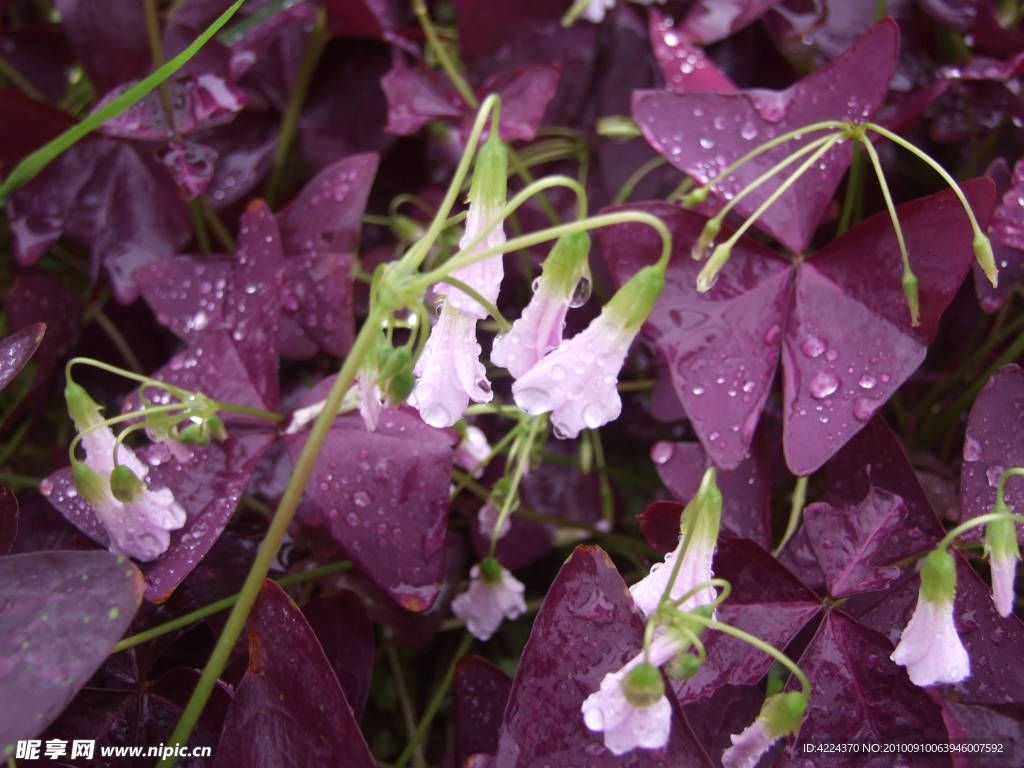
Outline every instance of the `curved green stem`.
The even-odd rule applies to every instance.
[[[472,480],[474,473],[486,466],[503,451],[503,450],[516,436],[523,422],[519,422],[516,426],[511,429],[499,442],[492,447],[487,456],[466,473],[466,475],[458,482],[453,490],[449,495],[450,501],[455,499],[467,486],[467,482]]]
[[[454,287],[466,294],[482,306],[498,323],[501,329],[502,334],[506,333],[511,329],[511,325],[503,316],[494,304],[489,301],[478,292],[463,281],[449,275],[440,281]]]
[[[414,11],[430,46],[442,67],[466,104],[472,109],[478,109],[479,101],[457,68],[438,38],[424,0],[412,0]]]
[[[790,515],[785,532],[782,539],[776,548],[772,551],[773,556],[777,556],[795,533],[800,523],[806,500],[808,481],[809,477],[798,477],[793,491]]]
[[[223,403],[219,401],[213,401],[215,407],[218,412],[232,413],[249,416],[260,419],[279,423],[283,422],[286,417],[282,414],[230,403]]]
[[[712,578],[696,585],[680,597],[671,601],[672,607],[677,608],[690,599],[705,589],[717,587],[721,587],[721,591],[713,602],[701,605],[716,608],[722,604],[728,597],[731,593],[731,583],[724,579],[718,578]]]
[[[519,454],[518,461],[512,475],[511,482],[492,532],[489,550],[489,556],[494,557],[498,538],[498,534],[511,512],[512,502],[517,497],[519,485],[524,474],[529,465],[531,450],[541,424],[546,420],[547,414],[529,418],[527,432],[519,448]]]
[[[658,168],[667,163],[666,159],[660,156],[657,156],[642,165],[630,175],[617,192],[613,201],[613,205],[621,205],[628,201],[636,187],[645,177]]]
[[[994,512],[978,516],[967,521],[957,526],[946,534],[937,546],[936,549],[946,550],[956,538],[972,528],[981,526],[994,521],[1004,519],[1009,519],[1016,523],[1024,524],[1024,515],[1020,515],[1003,512]]]
[[[187,410],[180,402],[166,405],[154,406],[138,411],[134,411],[106,419],[99,423],[91,425],[74,436],[69,446],[69,455],[72,461],[76,461],[75,456],[75,450],[85,436],[93,432],[121,423],[137,419],[143,419],[152,414],[165,413],[175,410]]]
[[[354,380],[359,367],[375,340],[382,322],[392,309],[379,304],[372,308],[331,388],[323,410],[314,423],[265,537],[220,637],[193,693],[167,743],[186,743],[227,662],[274,560],[301,499],[317,458],[345,395]],[[175,763],[174,758],[163,758],[157,768],[169,768]]]

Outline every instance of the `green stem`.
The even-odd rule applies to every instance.
[[[235,404],[214,401],[217,411],[237,414],[249,416],[278,423],[283,422],[286,417],[282,414]]]
[[[197,240],[201,253],[208,255],[212,252],[211,242],[200,202],[201,197],[196,197],[189,201],[189,208]]]
[[[487,466],[516,436],[523,422],[519,422],[516,426],[511,429],[490,451],[486,457],[470,470],[465,475],[462,479],[458,481],[454,489],[450,494],[450,501],[455,499],[466,487],[467,480],[472,480],[475,472],[482,468]]]
[[[853,151],[847,186],[841,217],[837,228],[836,237],[841,236],[854,223],[855,215],[855,210],[858,206],[858,201],[861,200],[863,180],[863,161],[859,143],[854,142]]]
[[[414,11],[427,39],[428,43],[448,77],[467,105],[472,109],[477,109],[480,105],[479,101],[457,68],[438,38],[427,8],[423,0],[413,0]]]
[[[497,322],[501,329],[501,333],[505,334],[511,329],[511,325],[503,316],[494,304],[489,301],[478,292],[463,281],[450,275],[448,275],[440,281],[456,288],[469,296],[483,307]]]
[[[893,200],[881,165],[880,159],[871,141],[865,136],[860,136],[860,142],[865,148],[875,171],[895,232],[900,250],[903,264],[904,276],[913,273],[910,266],[908,252]]]
[[[663,157],[658,156],[645,163],[630,175],[622,186],[617,192],[613,201],[613,205],[622,205],[628,201],[636,187],[644,177],[668,162]]]
[[[610,526],[614,524],[614,501],[607,470],[602,441],[598,430],[587,430],[593,452],[595,465],[597,469],[599,483],[600,501],[603,518]]]
[[[96,322],[115,346],[132,372],[144,376],[144,369],[134,352],[120,331],[105,314],[98,305],[94,304],[86,307],[85,317]]]
[[[529,465],[531,450],[541,424],[545,422],[547,418],[546,413],[539,416],[529,418],[527,432],[519,448],[519,457],[515,468],[497,520],[492,531],[489,552],[489,557],[494,557],[498,539],[498,533],[511,513],[512,503],[518,494],[518,490],[521,480]]]
[[[474,638],[467,632],[460,642],[451,661],[426,708],[413,736],[394,764],[394,768],[404,768],[416,748],[422,741],[426,735],[452,684],[457,663],[468,651]]]
[[[27,96],[36,100],[46,102],[45,96],[26,78],[11,64],[2,57],[0,57],[0,76],[4,77],[13,85],[21,91]]]
[[[159,20],[155,0],[143,0],[144,13],[151,56],[155,69],[159,69],[165,62],[164,54],[159,24]],[[172,107],[166,81],[162,81],[158,86],[161,103],[167,123],[172,131],[176,130],[174,123]]]
[[[524,184],[528,186],[534,184],[536,180],[515,150],[510,145],[506,145],[509,162],[512,169],[517,173]],[[537,195],[538,203],[546,217],[553,226],[557,226],[563,222],[544,193],[540,191]],[[586,217],[586,196],[577,193],[578,199],[582,201],[578,218]]]
[[[370,350],[383,321],[392,309],[379,304],[372,308],[350,351],[327,397],[324,409],[315,421],[272,521],[221,635],[182,716],[167,743],[186,743],[228,660],[230,654],[243,629],[263,583],[275,558],[300,501],[316,460],[345,394],[353,382],[363,359]],[[170,768],[176,761],[172,758],[163,758],[157,768]]]
[[[935,549],[946,550],[956,538],[972,528],[981,526],[997,520],[1008,519],[1019,524],[1024,523],[1024,515],[1011,514],[1004,512],[994,512],[975,517],[957,526],[946,534]],[[1018,474],[1024,474],[1024,470],[1015,468],[1004,473],[1004,477],[1007,473]]]
[[[237,602],[239,595],[235,594],[183,615],[165,623],[125,638],[118,643],[111,652],[113,654],[141,644],[176,630],[189,626],[234,606]],[[283,588],[306,582],[351,569],[352,565],[349,561],[339,561],[296,574],[285,576],[275,580],[277,584]]]
[[[202,213],[203,219],[226,253],[235,253],[237,249],[237,245],[233,237],[214,208],[210,204],[205,195],[201,195],[196,199]]]
[[[272,208],[276,207],[284,181],[288,158],[293,144],[302,110],[305,104],[313,77],[323,52],[330,38],[326,30],[326,12],[322,7],[317,13],[314,23],[296,79],[293,85],[281,124],[278,141],[275,150],[268,182],[266,196],[268,204]]]
[[[800,523],[806,500],[808,481],[809,477],[798,477],[793,491],[790,514],[786,529],[782,539],[772,554],[777,557],[781,551],[795,533]]]

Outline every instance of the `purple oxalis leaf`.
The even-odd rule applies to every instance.
[[[996,183],[997,198],[1003,202],[995,209],[989,231],[995,264],[999,270],[998,287],[993,287],[977,262],[973,268],[975,286],[981,308],[987,313],[995,313],[1000,309],[1019,283],[1024,282],[1024,256],[1018,248],[1004,242],[997,235],[997,230],[1008,233],[1009,239],[1024,242],[1024,238],[1013,235],[1016,230],[1012,222],[1015,216],[1014,211],[1024,207],[1019,201],[1024,183],[1024,169],[1019,177],[1015,167],[1016,192],[1011,186],[1011,176],[1005,160],[998,158],[988,167],[985,175]]]
[[[688,253],[704,224],[704,217],[666,204],[650,203],[638,207],[665,220],[673,236],[673,254],[666,273],[667,286],[644,328],[668,364],[676,391],[702,443],[717,465],[728,470],[738,466],[747,453],[781,353],[783,360],[784,450],[788,467],[799,476],[809,475],[837,452],[871,417],[922,362],[943,310],[949,304],[974,260],[972,229],[959,201],[951,191],[906,203],[897,209],[920,290],[921,325],[912,327],[902,288],[900,252],[888,214],[879,214],[857,225],[809,259],[788,262],[750,240],[740,239],[710,291],[699,295],[694,286],[700,266]],[[600,230],[601,248],[618,285],[642,266],[656,261],[662,244],[648,227],[621,225]],[[990,180],[975,180],[962,185],[979,222],[987,222],[994,191]]]
[[[707,45],[724,39],[751,23],[779,3],[779,0],[698,0],[690,6],[680,25],[681,31],[686,38],[699,44]]]
[[[1021,201],[1024,196],[1024,161],[1019,161],[1015,164],[1012,178],[1007,185],[1005,179],[996,182],[1000,187],[1001,203],[995,210],[989,230],[992,239],[1018,250],[1024,250],[1024,205]]]
[[[369,693],[374,659],[374,633],[373,624],[365,606],[355,593],[347,590],[330,596],[322,596],[304,606],[303,615],[314,633],[327,659],[334,671],[357,722],[361,719]]]
[[[971,28],[979,0],[920,0],[920,6],[942,24],[952,30],[959,32],[968,32]]]
[[[38,348],[43,340],[47,327],[43,322],[37,322],[26,326],[0,341],[0,390],[4,389],[31,358]]]
[[[677,27],[673,18],[652,7],[649,11],[649,25],[651,45],[664,79],[666,90],[672,93],[715,92],[728,92],[737,90],[735,85],[699,47],[687,39],[685,32]]]
[[[324,525],[346,556],[350,558],[358,569],[409,610],[427,611],[438,595],[444,576],[444,552],[452,455],[450,433],[426,426],[410,408],[384,412],[376,432],[368,432],[359,414],[348,414],[336,418],[316,461],[305,492],[310,504],[300,508],[299,515],[309,525]],[[305,444],[307,432],[285,436],[291,458],[296,459]],[[299,406],[311,405],[325,397],[332,378],[326,380],[303,399]]]
[[[633,95],[632,114],[648,142],[672,164],[702,183],[712,180],[724,168],[766,140],[812,123],[829,120],[858,122],[871,119],[884,101],[895,66],[898,42],[896,23],[885,19],[874,26],[840,57],[783,92],[758,90],[726,94],[694,93],[674,94],[661,91],[638,91]],[[757,222],[758,226],[794,252],[805,251],[851,159],[850,142],[830,150],[822,159],[822,170],[812,170],[799,179]],[[760,154],[728,176],[723,188],[716,187],[709,199],[708,212],[723,204],[714,194],[734,195],[791,153],[809,142],[813,136],[806,136]],[[751,215],[783,181],[777,176],[752,191],[737,204],[735,211],[745,217]]]
[[[98,92],[103,93],[122,83],[144,77],[152,67],[152,58],[148,42],[143,6],[134,0],[56,0],[55,5],[60,14],[62,30]]]
[[[1007,365],[996,371],[978,394],[968,419],[962,455],[960,502],[960,523],[993,511],[996,501],[996,489],[1001,475],[1007,468],[1024,466],[1024,436],[1020,430],[1021,420],[1024,416],[1024,371],[1018,365]],[[1024,512],[1024,484],[1019,477],[1009,477],[1005,485],[1004,498],[1010,511],[1020,514]],[[984,530],[981,526],[964,534],[969,540],[978,541]],[[1018,540],[1024,541],[1024,525],[1017,524]]]
[[[900,568],[874,564],[888,536],[901,525],[906,517],[907,509],[902,499],[895,495],[872,487],[865,499],[855,506],[834,507],[824,502],[810,504],[803,511],[804,524],[819,564],[825,576],[829,596],[833,598],[849,597],[855,594],[883,589],[900,574]]]
[[[265,581],[247,623],[249,643],[249,666],[236,690],[215,755],[215,768],[250,768],[257,765],[301,765],[313,768],[373,768],[375,764],[343,691],[312,630],[297,607],[282,589],[272,582]]]
[[[644,511],[637,516],[640,532],[650,548],[659,554],[664,555],[673,551],[679,542],[680,535],[680,520],[684,505],[676,501],[662,500],[649,503]]]
[[[94,275],[102,264],[108,270],[116,298],[122,303],[131,303],[139,294],[132,275],[142,266],[175,253],[190,238],[191,224],[187,208],[171,178],[155,158],[143,158],[130,144],[110,139],[85,139],[68,149],[10,198],[8,208],[16,260],[23,265],[34,264],[63,234],[92,247]]]
[[[1002,618],[996,612],[988,586],[960,554],[956,552],[957,578],[954,612],[955,625],[970,659],[971,675],[964,681],[955,685],[941,685],[936,688],[943,696],[965,704],[997,704],[1020,703],[1024,698],[1024,626],[1016,616]],[[897,643],[915,608],[921,581],[916,575],[903,582],[860,619],[862,624],[886,635],[893,644]]]
[[[6,174],[12,166],[27,155],[72,127],[76,123],[69,114],[44,102],[24,95],[10,88],[1,88],[0,93],[0,111],[6,118],[0,122],[0,171]]]
[[[834,609],[827,614],[798,663],[810,679],[811,691],[807,713],[797,743],[826,733],[830,739],[884,741],[896,735],[911,741],[944,741],[948,739],[938,707],[923,690],[912,685],[903,669],[890,660],[892,645],[884,635],[855,622],[840,610]],[[803,766],[806,760],[792,742],[784,758],[776,765]],[[799,686],[792,677],[786,690],[796,690]],[[891,758],[886,758],[880,765],[892,765]]]
[[[735,470],[719,470],[716,478],[723,497],[720,537],[725,538],[751,538],[763,547],[771,547],[770,513],[771,491],[767,469],[769,463],[767,439],[755,439],[750,454]],[[712,465],[711,459],[699,444],[660,442],[651,447],[651,456],[659,476],[676,499],[685,504],[697,493],[704,471]]]
[[[342,37],[361,37],[375,39],[382,39],[397,43],[400,38],[393,34],[402,14],[397,0],[326,0],[323,4],[326,14],[327,29],[334,35]]]
[[[271,114],[244,111],[230,124],[204,133],[196,137],[208,151],[215,152],[217,157],[213,176],[207,189],[207,197],[213,207],[223,208],[245,197],[261,180],[270,167],[278,136],[279,120]]]
[[[144,586],[140,572],[129,560],[104,552],[76,552],[60,551],[0,557],[0,602],[5,607],[0,616],[0,680],[6,695],[0,707],[0,754],[11,755],[16,741],[35,737],[54,720],[107,657],[126,629],[140,604]]]
[[[617,758],[604,748],[601,735],[586,730],[580,708],[588,695],[598,690],[605,675],[618,670],[642,649],[643,623],[621,577],[606,554],[597,547],[578,547],[561,569],[544,600],[519,663],[500,732],[494,768],[514,768],[541,765],[564,768],[584,763],[593,768],[608,766],[708,766],[712,765],[674,704],[669,744],[658,750],[638,750]]]
[[[514,3],[496,5],[488,0],[454,0],[452,4],[456,13],[462,55],[469,61],[492,53],[507,43],[510,32],[541,24],[557,24],[571,5],[571,0],[520,0]]]
[[[456,667],[453,684],[455,734],[455,757],[458,765],[464,765],[467,758],[474,754],[481,753],[492,755],[497,751],[499,731],[513,682],[507,674],[486,659],[470,654],[460,659]]]
[[[18,531],[19,508],[17,499],[13,491],[5,485],[0,485],[0,556],[9,554],[14,545]]]
[[[714,576],[728,580],[733,589],[729,598],[717,609],[718,620],[755,635],[774,647],[783,648],[823,609],[821,600],[783,567],[766,551],[750,540],[733,539],[720,544],[714,562]],[[747,685],[760,681],[775,661],[771,657],[730,636],[711,630],[703,636],[708,658],[694,677],[672,682],[679,703],[684,704],[707,697],[723,685]]]
[[[31,344],[32,335],[37,333],[40,325],[45,325],[46,335],[32,346],[31,354],[35,353],[35,361],[39,366],[38,382],[41,386],[56,370],[78,336],[78,319],[82,310],[82,303],[65,283],[51,274],[39,271],[32,271],[17,277],[13,286],[3,297],[3,308],[10,325],[19,334],[30,334],[22,339],[22,344]],[[21,368],[19,364],[9,375],[13,376]],[[7,377],[4,386],[10,381]]]

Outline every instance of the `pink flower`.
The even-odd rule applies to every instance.
[[[470,573],[471,580],[468,590],[456,597],[451,606],[454,614],[466,621],[469,632],[480,641],[487,641],[492,637],[504,619],[514,620],[525,613],[524,585],[512,576],[510,572],[491,558],[487,558],[483,563],[473,566]]]
[[[764,754],[780,737],[771,735],[763,719],[759,717],[740,734],[730,736],[732,746],[723,751],[722,760],[723,768],[754,768]]]
[[[514,378],[519,379],[531,369],[549,352],[557,348],[561,342],[568,306],[567,301],[546,290],[542,283],[521,315],[514,323],[509,333],[496,337],[490,358],[494,364],[506,368]]]
[[[476,321],[445,302],[442,308],[439,321],[431,331],[423,352],[413,371],[418,380],[409,401],[418,409],[424,422],[435,427],[450,427],[461,418],[470,400],[488,403],[493,397],[484,367],[479,360],[481,348],[476,338]]]
[[[556,437],[573,439],[584,428],[594,429],[617,418],[621,411],[621,401],[617,391],[617,378],[629,348],[641,326],[627,328],[613,321],[606,308],[586,329],[551,352],[514,383],[512,389],[516,404],[531,416],[551,411],[551,420]]]
[[[1004,618],[1010,616],[1013,612],[1015,597],[1015,590],[1014,586],[1017,566],[1017,559],[1012,556],[1003,557],[992,555],[990,559],[990,566],[993,588],[993,600],[999,614]]]
[[[372,383],[361,377],[359,381],[359,391],[360,397],[359,410],[367,430],[371,432],[376,430],[384,404],[380,388],[376,383]]]
[[[479,478],[483,475],[484,467],[480,464],[487,459],[491,452],[491,447],[483,431],[472,425],[467,425],[465,436],[455,449],[453,457],[454,463],[467,471],[473,472],[473,478]]]
[[[497,255],[453,271],[450,275],[471,287],[492,304],[496,304],[504,272],[502,256]],[[449,304],[466,315],[478,320],[486,319],[490,313],[478,302],[459,289],[445,283],[439,283],[433,288],[437,294],[445,295]],[[460,242],[460,249],[464,249],[468,243],[481,233],[486,225],[499,214],[500,206],[494,207],[485,205],[471,204],[467,213],[465,233]],[[500,246],[506,242],[503,224],[499,222],[486,236],[474,252]],[[464,255],[465,251],[461,250],[456,257]]]
[[[957,683],[970,676],[970,660],[955,627],[952,601],[934,602],[926,598],[922,589],[914,613],[903,632],[899,643],[891,656],[892,661],[906,668],[912,683],[923,687],[943,683]]]
[[[670,594],[671,599],[678,600],[695,587],[713,578],[712,561],[715,548],[715,539],[696,535],[681,564]],[[663,562],[654,564],[649,574],[631,587],[630,591],[635,603],[645,617],[651,616],[656,610],[663,594],[666,590],[675,565],[675,561],[682,549],[684,538],[680,537],[676,550],[667,554]],[[681,611],[688,611],[702,605],[709,605],[717,599],[717,590],[709,586],[698,591],[679,606]]]
[[[640,653],[617,672],[607,674],[602,681],[600,689],[585,700],[581,708],[586,726],[592,731],[603,732],[605,746],[616,756],[622,755],[638,747],[646,749],[658,749],[666,745],[670,734],[672,709],[664,694],[651,706],[642,707],[633,705],[627,700],[623,687],[623,681],[631,670],[644,661],[644,654]],[[657,668],[661,666],[679,653],[680,645],[665,634],[651,641],[648,662]]]
[[[484,538],[489,539],[493,537],[497,539],[503,538],[511,529],[511,524],[510,517],[506,517],[502,522],[500,527],[495,534],[495,527],[497,526],[500,515],[500,511],[492,502],[488,502],[479,509],[477,517],[480,533]]]
[[[104,426],[84,434],[81,441],[86,453],[85,463],[93,473],[94,481],[87,490],[80,487],[84,497],[94,508],[110,539],[109,551],[145,562],[156,559],[168,549],[170,531],[179,529],[186,523],[186,512],[175,500],[172,492],[166,488],[153,489],[144,484],[149,470],[123,443],[118,450],[118,463],[129,469],[144,485],[136,500],[124,503],[115,498],[111,490],[109,478],[115,467],[113,457],[115,437],[110,428]]]

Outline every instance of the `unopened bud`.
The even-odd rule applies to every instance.
[[[719,234],[721,226],[721,222],[717,217],[708,220],[696,242],[695,242],[691,251],[691,255],[693,259],[698,261],[704,259],[708,251],[712,247],[715,239]]]
[[[998,286],[998,273],[990,240],[984,233],[978,230],[973,241],[973,249],[977,260],[994,288]]]
[[[902,279],[902,285],[909,308],[913,327],[919,326],[920,320],[919,286],[917,276],[908,268],[905,269]]]
[[[801,691],[776,694],[767,698],[764,703],[759,718],[764,722],[767,733],[772,737],[776,739],[791,733],[798,733],[807,709],[807,695]]]
[[[483,559],[480,563],[480,572],[482,581],[486,584],[493,586],[500,585],[503,579],[502,568],[499,562],[494,558],[489,556]]]
[[[731,255],[731,246],[726,242],[715,247],[710,257],[698,275],[697,279],[696,288],[699,293],[705,293],[712,287],[719,273]]]
[[[641,136],[641,132],[635,122],[629,116],[615,115],[599,118],[596,122],[595,127],[597,134],[605,137],[620,140],[627,140]]]
[[[143,493],[144,487],[143,483],[127,466],[119,465],[112,472],[110,478],[111,491],[115,499],[123,503],[130,503],[139,499]]]
[[[706,202],[710,192],[710,187],[704,186],[695,189],[686,194],[681,198],[680,203],[683,208],[690,209],[696,208]]]
[[[690,653],[682,653],[675,657],[670,663],[667,669],[669,675],[674,678],[679,679],[687,679],[694,676],[700,669],[702,664],[700,658]]]
[[[635,707],[647,708],[656,705],[664,695],[665,690],[663,677],[659,669],[645,660],[632,669],[624,678],[621,683],[623,693],[627,701]]]
[[[210,435],[202,424],[191,424],[178,431],[177,438],[182,444],[204,447],[210,444]]]
[[[93,506],[98,507],[109,498],[105,479],[95,469],[80,461],[72,461],[72,476],[80,497]]]
[[[79,431],[83,431],[87,428],[103,421],[99,407],[92,399],[84,388],[72,381],[68,381],[65,390],[65,396],[69,413]]]

